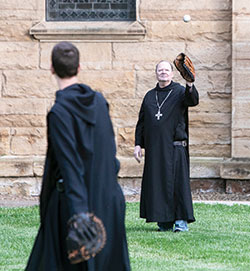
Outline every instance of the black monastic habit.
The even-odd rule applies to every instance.
[[[199,101],[198,93],[194,85],[191,88],[187,86],[185,88],[178,83],[173,82],[165,88],[160,88],[158,84],[155,88],[147,92],[142,103],[136,128],[135,139],[135,145],[139,145],[145,149],[145,161],[142,182],[140,205],[140,217],[146,219],[146,222],[174,222],[176,220],[185,220],[189,223],[196,221],[193,214],[192,198],[191,195],[189,173],[188,131],[188,107],[197,105]],[[158,108],[156,100],[158,96],[158,105],[162,103],[169,93],[171,93],[160,109],[162,115],[158,120],[157,116]],[[180,145],[174,146],[173,141],[187,140],[186,148]]]
[[[40,212],[41,224],[26,270],[31,271],[124,271],[130,270],[124,221],[125,215],[125,200],[121,189],[117,181],[117,175],[119,168],[119,163],[116,157],[116,151],[113,128],[109,115],[107,102],[100,93],[93,91],[87,85],[74,84],[62,90],[57,91],[55,103],[47,117],[48,127],[48,147],[40,199]],[[85,262],[73,265],[68,262],[66,249],[67,221],[71,216],[81,212],[92,212],[103,221],[107,235],[107,239],[104,249],[93,258]],[[56,181],[61,178],[64,180],[64,192],[59,192],[56,188]]]

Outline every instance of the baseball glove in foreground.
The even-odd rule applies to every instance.
[[[195,80],[195,70],[191,60],[190,59],[190,58],[183,53],[180,53],[176,58],[174,61],[174,64],[177,69],[180,73],[183,78],[187,81],[190,82],[194,82]]]
[[[86,213],[81,213],[76,215],[75,215],[69,219],[68,224],[68,235],[66,240],[67,244],[68,258],[72,264],[76,264],[80,262],[89,260],[90,258],[95,256],[99,252],[101,251],[105,244],[106,240],[106,232],[103,224],[101,220],[92,214]]]

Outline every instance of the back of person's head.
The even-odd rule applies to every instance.
[[[55,45],[52,51],[52,57],[51,55],[52,65],[54,70],[58,77],[63,78],[69,78],[73,76],[77,75],[78,71],[79,63],[79,52],[77,48],[72,44],[68,42],[63,41]]]

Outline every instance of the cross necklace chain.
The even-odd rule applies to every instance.
[[[160,120],[160,117],[164,116],[163,115],[160,110],[163,105],[170,95],[172,91],[172,88],[165,98],[161,104],[159,106],[158,95],[156,90],[156,102],[158,109],[157,115],[156,113],[155,116],[157,119],[158,120]]]

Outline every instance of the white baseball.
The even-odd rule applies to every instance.
[[[188,23],[191,19],[190,15],[187,14],[183,16],[183,21],[187,23],[187,21]]]

